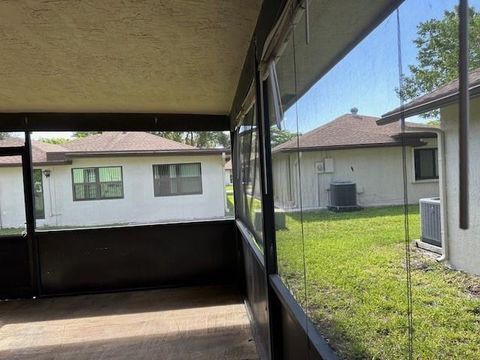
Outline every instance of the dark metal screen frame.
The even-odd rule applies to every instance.
[[[194,114],[137,113],[46,113],[38,112],[36,113],[0,113],[0,127],[2,131],[225,131],[230,129],[230,118],[226,115]]]
[[[31,278],[33,293],[38,296],[41,291],[40,289],[41,283],[39,267],[38,244],[35,234],[35,225],[36,221],[35,217],[34,200],[33,173],[33,168],[32,149],[30,132],[26,131],[25,134],[25,142],[22,157],[22,166],[24,189],[24,195],[26,218],[26,235],[28,243]]]
[[[24,132],[25,139],[23,146],[6,147],[0,148],[0,156],[20,156],[21,158],[22,177],[24,197],[24,201],[26,228],[26,234],[23,236],[27,239],[28,257],[28,264],[30,276],[31,294],[34,296],[39,294],[40,290],[39,266],[38,253],[38,245],[35,236],[35,217],[34,198],[33,175],[32,154],[30,132]]]

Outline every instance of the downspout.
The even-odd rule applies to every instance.
[[[446,176],[445,142],[445,135],[444,131],[438,128],[432,128],[427,131],[437,134],[438,160],[440,177],[439,178],[439,185],[441,217],[441,232],[442,254],[437,260],[437,261],[441,262],[449,260],[448,221],[447,191]],[[415,132],[425,132],[425,128],[409,126],[406,129]]]

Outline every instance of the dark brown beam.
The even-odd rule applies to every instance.
[[[226,131],[230,129],[230,121],[228,116],[224,115],[192,114],[167,114],[145,113],[0,113],[0,131]]]

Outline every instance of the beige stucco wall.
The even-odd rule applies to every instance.
[[[458,170],[459,166],[458,147],[458,107],[452,105],[441,110],[441,122],[442,128],[445,132],[446,185],[448,215],[447,216],[447,242],[449,249],[451,265],[455,268],[480,275],[480,99],[475,99],[471,102],[469,146],[470,169],[469,173],[470,185],[469,199],[470,219],[470,228],[466,230],[459,229],[459,179]]]
[[[297,184],[299,169],[301,174],[302,209],[310,209],[325,208],[328,204],[329,195],[328,190],[332,181],[351,181],[357,184],[357,193],[358,204],[363,207],[376,206],[399,205],[404,203],[402,153],[401,147],[387,147],[383,148],[372,148],[324,151],[304,152],[300,154],[300,170],[297,166],[298,156],[294,154],[275,154],[273,168],[276,206],[287,208],[298,208],[300,203],[300,188]],[[415,181],[414,174],[413,147],[407,147],[407,170],[408,202],[415,205],[420,198],[435,197],[439,195],[438,180]],[[315,163],[326,158],[333,159],[334,172],[317,174]],[[427,147],[436,147],[436,139],[429,139]],[[291,200],[288,191],[289,183],[293,183]],[[291,177],[288,176],[288,157],[290,157]]]

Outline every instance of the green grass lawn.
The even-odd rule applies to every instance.
[[[277,231],[277,253],[281,276],[312,319],[342,359],[401,359],[407,357],[407,328],[406,279],[403,206],[367,209],[352,213],[334,213],[326,211],[308,212],[303,213],[303,229],[299,214],[287,215],[287,230]],[[480,278],[449,269],[444,265],[436,262],[435,257],[417,249],[411,245],[411,271],[413,291],[414,359],[480,359]],[[419,220],[418,207],[412,206],[410,210],[410,239],[419,238]],[[304,275],[304,265],[306,269],[306,279]]]
[[[234,201],[234,197],[233,192],[229,193],[227,190],[227,209],[225,215],[226,216],[234,216],[235,214]]]
[[[0,236],[6,236],[17,235],[21,235],[24,230],[24,228],[1,228],[0,231]]]

